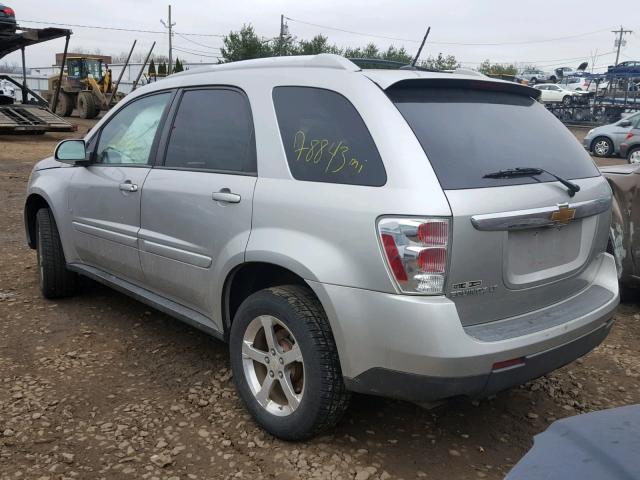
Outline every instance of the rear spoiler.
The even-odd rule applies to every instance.
[[[541,94],[541,90],[527,86],[510,82],[493,80],[480,78],[443,78],[416,78],[400,80],[388,86],[385,90],[388,93],[408,88],[444,88],[467,89],[511,93],[532,98],[537,100]]]

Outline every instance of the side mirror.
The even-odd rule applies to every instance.
[[[73,165],[84,165],[88,164],[85,144],[84,140],[71,139],[69,140],[64,140],[58,144],[55,150],[54,157],[57,161]]]
[[[622,120],[618,125],[622,127],[628,127],[632,125],[632,122],[628,120]]]

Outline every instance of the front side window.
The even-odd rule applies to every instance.
[[[354,106],[343,96],[335,92],[318,88],[286,86],[274,88],[273,97],[278,123],[287,160],[293,177],[298,180],[331,183],[371,186],[383,186],[386,182],[386,172],[375,144],[366,126]]]
[[[120,164],[143,165],[148,164],[151,150],[163,113],[172,94],[167,92],[139,99],[125,106],[111,118],[101,132],[95,157],[97,164]]]
[[[249,104],[245,96],[236,90],[223,89],[186,90],[182,97],[173,125],[164,163],[165,167],[195,170],[204,170],[241,173],[257,173],[253,123]]]

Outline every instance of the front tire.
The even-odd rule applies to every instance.
[[[565,95],[562,100],[562,104],[566,106],[570,106],[572,104],[573,100],[571,96],[569,95]]]
[[[291,285],[265,289],[252,294],[242,304],[235,315],[230,334],[230,356],[234,379],[239,395],[248,410],[259,425],[278,438],[291,441],[307,439],[336,425],[347,408],[350,396],[344,385],[335,342],[326,316],[318,300],[308,288]]]
[[[640,147],[634,147],[629,150],[627,154],[627,161],[631,164],[640,164]]]
[[[608,157],[612,155],[614,147],[612,142],[609,138],[605,137],[598,137],[593,140],[592,145],[592,151],[595,157]]]
[[[37,239],[37,259],[40,289],[44,297],[51,299],[69,296],[76,292],[77,275],[66,268],[66,263],[58,230],[53,216],[49,208],[41,208],[37,213],[36,219]]]

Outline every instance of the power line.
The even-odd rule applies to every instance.
[[[550,42],[581,37],[607,31],[613,27],[608,27],[598,30],[572,35],[560,37],[545,39],[525,41],[506,42],[486,43],[443,42],[430,41],[429,44],[436,45],[465,46],[491,46],[514,45],[530,44]],[[385,36],[349,30],[300,20],[289,17],[285,17],[286,19],[294,22],[313,26],[326,29],[368,37],[380,38],[382,39],[415,43],[420,43],[420,40]]]
[[[105,30],[109,30],[133,32],[140,33],[161,34],[165,35],[166,31],[145,30],[139,29],[132,29],[116,27],[91,25],[59,23],[47,21],[25,20],[20,19],[20,22],[32,23],[50,25],[70,27],[81,28]],[[190,33],[182,32],[182,35],[191,36],[216,37],[224,37],[224,35],[218,34]]]
[[[186,37],[180,33],[175,31],[174,32],[175,34],[181,37],[185,40],[201,47],[212,49],[218,49],[219,51],[219,47],[214,47],[197,42]]]
[[[206,54],[214,54],[218,52],[212,51],[206,51],[194,49],[190,48],[192,47],[187,47],[180,45],[176,46],[174,45],[173,49],[179,48],[193,52],[201,53]],[[214,49],[217,50],[219,53],[220,49],[219,49]]]
[[[173,49],[180,52],[191,55],[200,57],[213,58],[219,59],[221,57],[217,55],[215,55],[203,54],[190,51],[177,47],[174,46]]]

